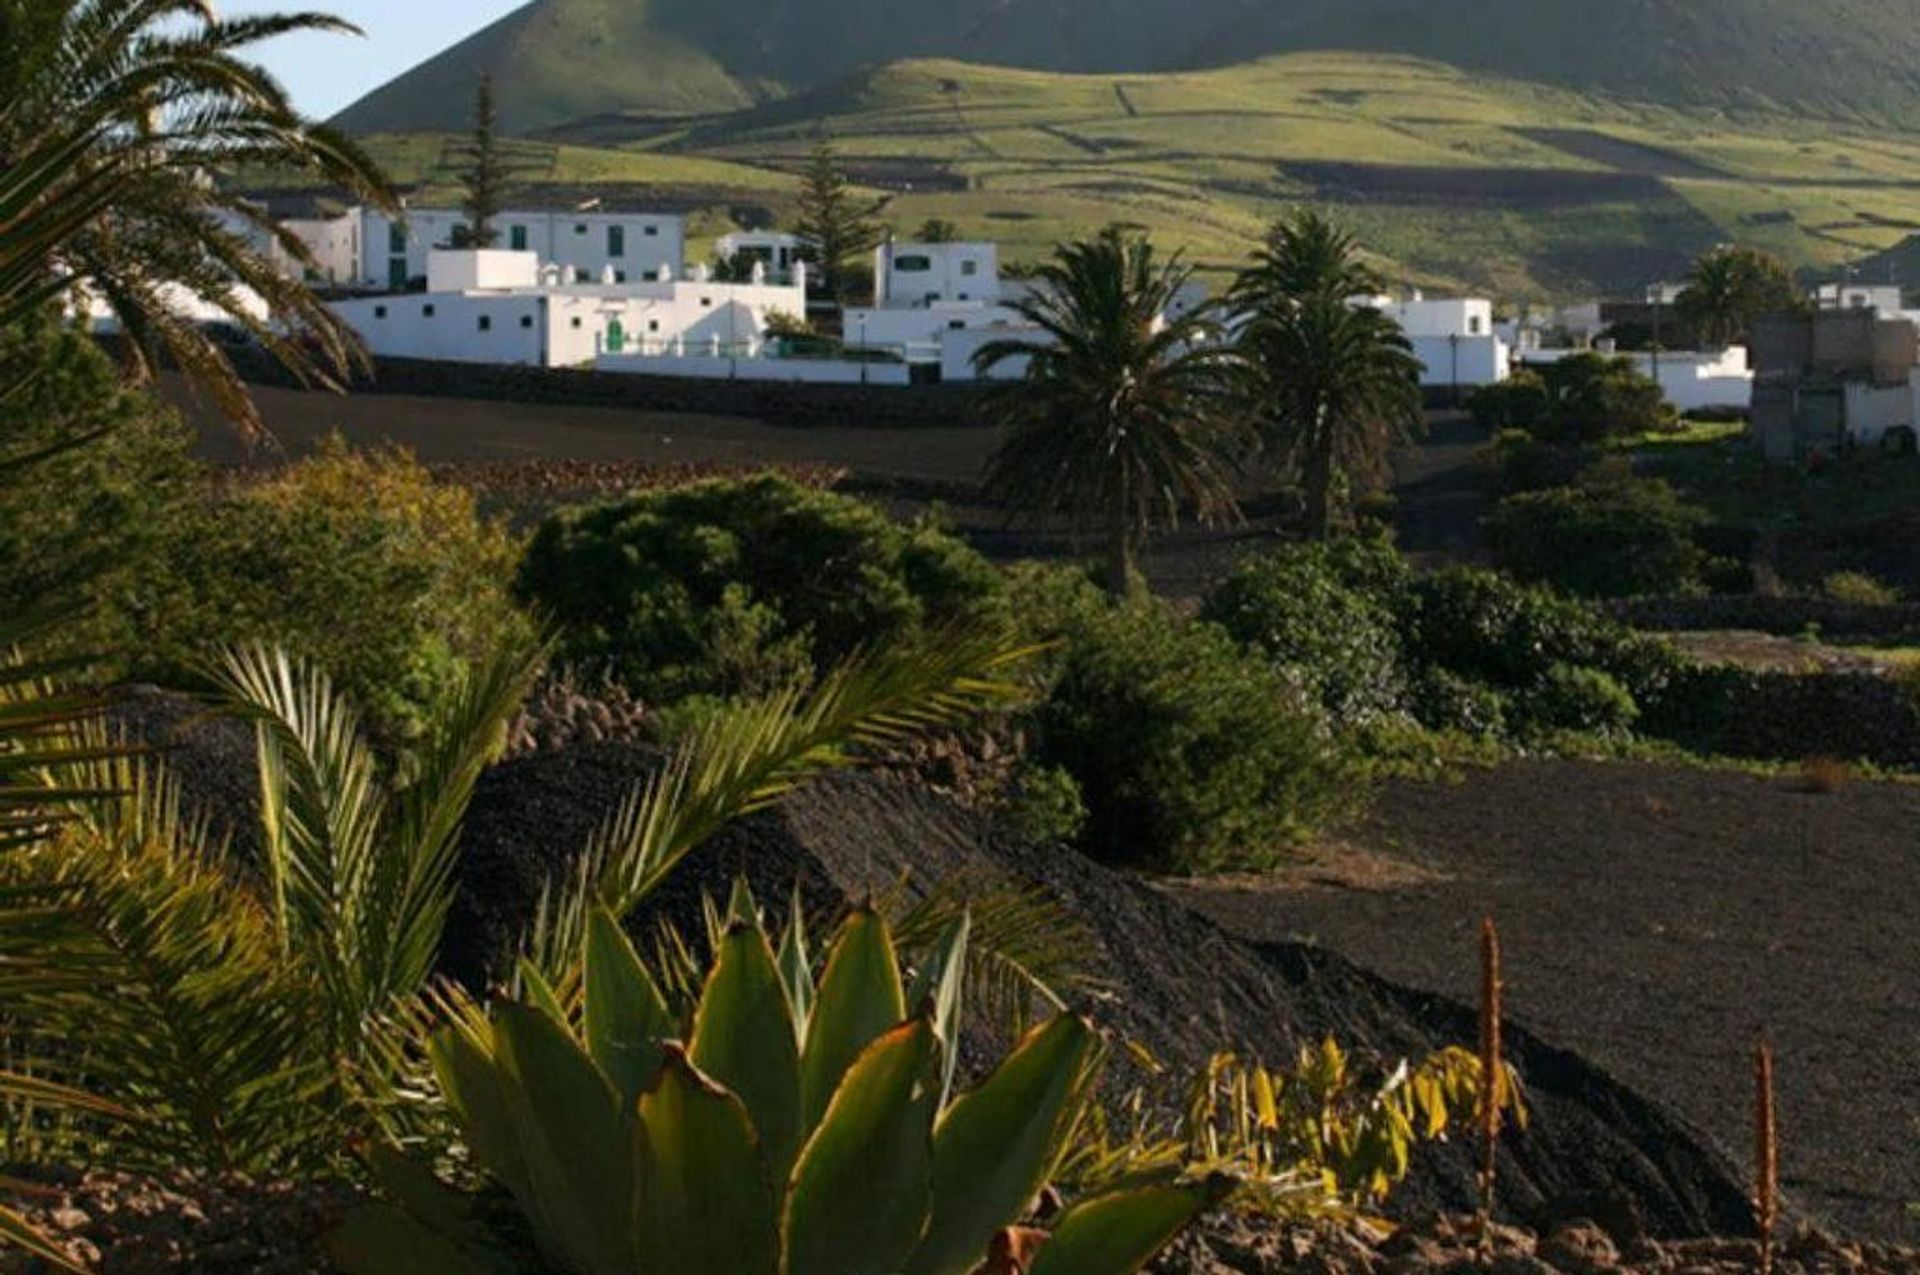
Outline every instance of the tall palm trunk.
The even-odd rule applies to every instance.
[[[1107,573],[1107,587],[1110,594],[1117,599],[1127,598],[1133,593],[1137,578],[1135,566],[1135,546],[1133,532],[1123,512],[1117,512],[1111,519],[1106,567]]]
[[[1324,540],[1332,537],[1334,530],[1334,488],[1336,479],[1333,434],[1328,421],[1325,403],[1316,406],[1313,429],[1309,438],[1304,459],[1302,476],[1305,500],[1306,532],[1310,538]]]

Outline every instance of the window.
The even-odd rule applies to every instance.
[[[702,297],[700,303],[703,308],[710,308],[712,305],[712,297]]]
[[[648,326],[649,333],[658,333],[660,330],[660,322],[657,320],[650,320]]]
[[[392,223],[389,228],[389,250],[391,254],[401,254],[407,252],[408,238],[405,227],[399,223]]]
[[[579,330],[583,327],[582,319],[574,316],[571,320],[571,328],[574,330]]]
[[[979,263],[972,259],[966,259],[961,262],[960,273],[966,277],[972,277],[977,275]]]
[[[659,227],[653,224],[649,224],[644,227],[643,233],[647,237],[657,237],[659,233]]]
[[[578,236],[584,236],[588,234],[589,228],[585,223],[577,223],[574,228],[574,233]]]
[[[478,319],[478,330],[482,332],[487,332],[492,330],[492,317],[488,315],[481,315]]]
[[[1471,335],[1477,335],[1481,334],[1481,317],[1478,315],[1473,315],[1468,317],[1468,333]]]
[[[915,254],[897,256],[894,260],[894,268],[897,273],[925,273],[932,270],[932,262],[930,256]]]
[[[617,259],[624,257],[626,252],[626,240],[625,227],[617,224],[607,225],[607,254],[610,258]]]
[[[520,328],[527,330],[531,330],[534,326],[534,321],[533,316],[529,315],[521,316],[520,323]]]
[[[949,330],[960,331],[964,331],[966,327],[965,320],[949,320],[948,326]]]
[[[378,305],[374,307],[373,314],[375,319],[380,320],[386,319],[388,315],[387,307],[383,305]]]
[[[423,318],[431,318],[435,316],[436,312],[436,307],[432,304],[424,304],[421,313]]]
[[[615,282],[618,284],[624,284],[629,280],[626,271],[615,271]]]
[[[509,239],[510,249],[514,251],[527,251],[529,242],[528,229],[525,225],[515,225],[510,228]]]
[[[958,294],[957,299],[962,302],[971,301],[970,293],[962,292]]]

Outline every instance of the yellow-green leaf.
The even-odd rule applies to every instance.
[[[740,1099],[751,1119],[773,1180],[785,1182],[800,1140],[800,1061],[786,993],[767,936],[757,926],[736,921],[723,939],[696,1013],[690,1053],[693,1066]]]
[[[1077,1203],[1064,1214],[1031,1269],[1030,1275],[1131,1275],[1144,1267],[1205,1209],[1222,1197],[1223,1188],[1197,1186],[1156,1186],[1115,1192]]]
[[[930,1198],[936,1043],[930,1022],[920,1019],[902,1025],[874,1040],[848,1069],[819,1126],[803,1150],[793,1172],[783,1219],[784,1275],[894,1275],[902,1269],[924,1234]]]
[[[960,1098],[940,1121],[934,1140],[934,1190],[931,1227],[908,1269],[911,1275],[964,1275],[984,1259],[991,1236],[1018,1220],[1045,1183],[1063,1127],[1084,1097],[1099,1043],[1090,1023],[1065,1013],[1031,1033],[978,1088]]]
[[[459,1243],[390,1205],[378,1202],[355,1208],[325,1240],[329,1258],[346,1275],[389,1275],[400,1270],[412,1275],[511,1275],[516,1266],[503,1255]]]
[[[678,1046],[669,1046],[656,1086],[641,1097],[638,1108],[635,1231],[639,1271],[651,1275],[776,1275],[778,1259],[777,1202],[746,1109],[738,1098],[699,1074]]]
[[[804,1126],[810,1129],[819,1119],[848,1067],[867,1045],[905,1019],[904,995],[894,950],[884,920],[868,907],[849,915],[831,947],[810,1018],[802,1067]]]
[[[436,1032],[428,1041],[427,1052],[442,1093],[459,1120],[466,1143],[481,1166],[518,1198],[523,1198],[531,1189],[509,1111],[505,1087],[494,1057],[483,1050],[482,1044],[455,1027]],[[482,1027],[486,1048],[494,1048],[495,1041],[490,1024]]]
[[[604,906],[595,906],[588,915],[585,947],[583,1032],[590,1055],[612,1082],[625,1107],[630,1107],[640,1093],[654,1082],[663,1059],[663,1042],[676,1035],[674,1019],[660,990],[617,921]]]
[[[504,1096],[527,1179],[527,1190],[519,1198],[543,1247],[582,1275],[632,1275],[633,1117],[623,1109],[610,1082],[569,1034],[540,1010],[507,1002],[498,1009],[495,1020]]]

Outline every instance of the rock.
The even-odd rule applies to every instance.
[[[1573,1222],[1561,1226],[1540,1243],[1537,1253],[1541,1260],[1571,1275],[1583,1275],[1614,1270],[1620,1265],[1620,1253],[1611,1237],[1598,1226],[1590,1222]]]

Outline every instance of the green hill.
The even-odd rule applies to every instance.
[[[1488,74],[1667,105],[1814,112],[1833,118],[1912,123],[1920,118],[1920,0],[1529,0],[1459,0],[1443,6],[1426,0],[780,0],[539,0],[379,90],[345,112],[341,122],[359,132],[413,131],[457,126],[474,78],[484,70],[497,77],[505,126],[525,133],[608,113],[659,115],[710,114],[831,84],[864,67],[929,56],[1026,69],[1102,73],[1193,70],[1297,51],[1343,49],[1424,57]]]

